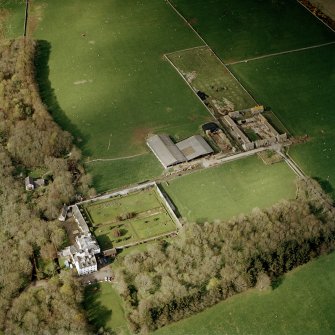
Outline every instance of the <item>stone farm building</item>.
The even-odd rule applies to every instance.
[[[147,144],[152,151],[160,162],[165,168],[181,163],[193,160],[194,159],[213,153],[213,149],[209,145],[202,136],[198,135],[193,136],[175,144],[168,135],[162,134],[158,135],[153,135],[147,139]]]

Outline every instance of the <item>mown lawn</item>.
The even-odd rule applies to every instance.
[[[295,175],[285,163],[281,162],[270,166],[264,165],[260,158],[253,156],[248,158],[225,164],[218,167],[205,170],[182,177],[176,179],[163,186],[183,217],[185,217],[190,221],[202,221],[220,219],[227,219],[242,213],[246,214],[256,207],[263,208],[268,207],[283,199],[289,199],[295,197]]]
[[[120,333],[129,334],[124,313],[122,300],[110,283],[99,283],[85,287],[84,307],[86,311],[89,321],[98,328],[103,327],[106,329],[111,329]]]
[[[200,34],[214,51],[226,62],[234,61],[271,53],[294,49],[327,42],[334,40],[334,36],[330,30],[305,9],[295,0],[256,1],[252,0],[214,0],[208,1],[196,0],[192,1],[184,0],[172,0],[176,7]]]
[[[319,334],[326,335],[334,334],[335,324],[335,292],[334,288],[335,276],[335,253],[331,253],[294,270],[286,275],[278,282],[279,286],[273,290],[262,292],[254,290],[238,295],[216,305],[196,315],[173,324],[154,332],[155,335],[193,335],[250,334],[269,335],[290,334],[294,335]]]
[[[85,210],[89,217],[94,228],[94,233],[100,246],[104,250],[125,245],[175,231],[176,227],[175,223],[168,213],[166,208],[155,189],[148,189],[120,197],[116,197],[106,200],[98,201],[84,206]]]
[[[307,134],[310,140],[305,144],[292,147],[289,152],[307,174],[318,179],[327,191],[335,197],[334,187],[335,183],[335,135],[334,131],[335,123],[334,103],[335,81],[335,44],[314,49],[303,51],[235,65],[230,68],[257,99],[259,103],[269,106],[289,130],[292,135],[299,136]]]

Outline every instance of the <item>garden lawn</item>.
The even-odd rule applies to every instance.
[[[162,205],[155,191],[151,190],[143,190],[143,191],[134,193],[121,197],[117,197],[107,200],[97,201],[91,204],[85,206],[86,211],[88,212],[92,223],[94,227],[102,223],[106,223],[112,219],[114,219],[118,216],[126,213],[133,212],[139,213],[147,211],[150,209],[157,208],[161,207]]]
[[[211,49],[206,47],[199,48],[172,53],[167,55],[168,59],[176,66],[196,92],[200,90],[208,95],[211,100],[216,100],[222,106],[229,110],[240,110],[255,106],[256,103],[250,95],[242,88],[240,84],[229,72],[217,56],[213,53]]]
[[[182,216],[186,217],[189,221],[196,221],[200,222],[218,219],[228,219],[243,212],[246,214],[251,211],[254,207],[265,208],[270,206],[283,199],[295,198],[295,176],[291,169],[283,162],[277,163],[273,165],[266,165],[256,156],[252,156],[247,158],[225,164],[215,168],[211,168],[182,177],[176,179],[170,182],[169,185],[163,184],[164,188],[178,209]]]
[[[291,147],[290,154],[307,174],[318,179],[326,190],[335,197],[334,187],[335,183],[335,135],[334,131],[335,123],[334,103],[335,81],[335,44],[314,49],[233,65],[229,67],[243,83],[246,88],[253,94],[259,103],[269,106],[288,129],[292,135],[300,136],[306,134],[310,140],[305,144]]]
[[[154,189],[148,189],[120,197],[116,197],[106,200],[94,202],[93,204],[87,204],[83,206],[89,218],[94,229],[94,234],[99,244],[103,250],[126,245],[169,233],[176,230],[176,225],[174,221],[170,216],[164,204]],[[133,217],[126,218],[125,216],[130,213],[134,213]]]
[[[112,329],[113,331],[122,332],[126,334],[129,334],[123,308],[122,300],[110,283],[100,283],[88,286],[85,289],[84,307],[88,317],[89,322],[93,324],[98,329],[103,326],[106,329]]]
[[[330,29],[318,20],[295,0],[256,1],[252,0],[214,0],[208,1],[196,0],[192,1],[186,0],[172,0],[179,12],[188,20],[220,58],[227,62],[240,60],[266,54],[278,52],[334,41],[334,36]]]
[[[256,290],[252,290],[233,297],[210,308],[203,312],[184,320],[178,322],[154,332],[155,335],[192,335],[250,334],[269,335],[283,334],[294,335],[316,334],[329,335],[334,334],[335,324],[335,293],[334,289],[335,275],[335,253],[322,257],[296,269],[289,273],[279,282],[279,286],[272,291],[260,292]]]

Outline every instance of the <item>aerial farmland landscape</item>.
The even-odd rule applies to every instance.
[[[179,335],[258,334],[335,334],[335,132],[335,6],[330,0],[193,0],[0,0],[0,244],[2,269],[0,273],[0,335],[37,334],[167,334]]]

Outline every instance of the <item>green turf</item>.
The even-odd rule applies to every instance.
[[[179,10],[220,57],[226,61],[234,61],[266,54],[304,47],[334,40],[334,36],[330,30],[305,9],[296,0],[238,0],[214,0],[208,1],[196,0],[192,1],[186,0],[172,0]]]
[[[95,226],[105,222],[110,218],[115,218],[119,215],[132,211],[138,213],[146,211],[153,208],[160,207],[161,203],[158,199],[156,193],[151,190],[149,191],[144,191],[135,193],[119,198],[114,198],[106,200],[94,202],[94,203],[85,207],[88,212],[89,212],[92,223]]]
[[[152,178],[161,174],[163,170],[162,166],[155,156],[150,153],[144,155],[128,159],[112,161],[99,161],[90,163],[85,165],[86,170],[93,176],[93,184],[97,192],[104,192],[108,190],[144,181]]]
[[[181,214],[190,221],[200,221],[220,219],[226,219],[236,215],[242,212],[246,213],[251,211],[255,207],[265,208],[270,206],[282,199],[286,199],[294,197],[295,193],[295,176],[285,163],[281,162],[270,166],[264,165],[260,158],[253,156],[248,158],[225,164],[218,167],[209,169],[176,179],[170,182],[168,186],[162,184]]]
[[[199,48],[177,52],[167,55],[169,59],[178,69],[180,71],[196,92],[199,90],[206,93],[209,97],[210,100],[214,100],[222,106],[229,110],[240,110],[252,107],[256,104],[252,97],[245,92],[237,80],[232,76],[219,59],[208,47]]]
[[[98,328],[103,327],[106,329],[111,329],[119,333],[128,334],[129,332],[126,323],[126,319],[124,313],[122,300],[110,283],[100,283],[85,287],[84,309],[85,307],[89,322]]]
[[[230,67],[256,99],[260,103],[271,107],[274,112],[293,135],[308,135],[310,140],[308,143],[290,148],[290,153],[308,175],[318,178],[326,189],[335,197],[334,187],[335,183],[335,135],[334,131],[335,121],[334,105],[335,79],[335,44],[310,50],[303,51],[235,65]]]
[[[295,335],[318,334],[327,335],[334,334],[335,324],[335,292],[334,288],[335,276],[335,253],[322,257],[287,274],[276,289],[262,293],[256,290],[252,290],[229,299],[214,306],[199,314],[166,327],[154,332],[155,335],[198,335],[244,334],[275,335],[280,334]]]
[[[176,226],[173,220],[168,213],[166,208],[155,189],[151,188],[125,196],[112,198],[107,200],[98,201],[91,204],[84,205],[85,210],[89,218],[94,229],[94,233],[101,248],[104,250],[129,244],[141,241],[164,234],[172,232],[176,230]],[[134,213],[133,217],[119,219],[129,213]],[[121,233],[118,237],[117,231]]]

